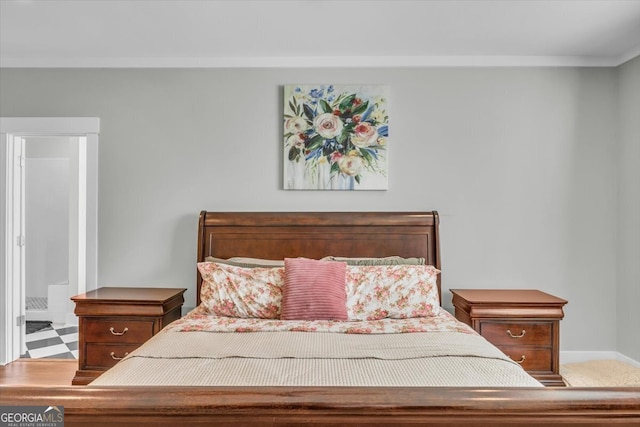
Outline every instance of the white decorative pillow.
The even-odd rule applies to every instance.
[[[198,269],[203,279],[201,290],[201,307],[209,313],[219,316],[242,318],[278,319],[280,315],[282,295],[282,289],[284,285],[284,267],[265,267],[247,268],[212,262],[198,263]]]
[[[347,266],[346,279],[347,303],[347,312],[349,320],[376,320],[386,318],[394,318],[398,319],[420,317],[430,317],[438,315],[440,311],[437,276],[441,272],[433,266],[425,265],[378,265],[374,266]]]

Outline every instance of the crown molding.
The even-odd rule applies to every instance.
[[[639,45],[624,54],[618,57],[618,65],[621,65],[639,56],[640,56],[640,45]]]
[[[30,58],[4,57],[0,58],[0,68],[410,68],[433,67],[615,67],[640,54],[640,47],[619,57],[559,56],[347,56],[335,56],[250,57],[134,57],[106,58],[102,57],[64,58]]]

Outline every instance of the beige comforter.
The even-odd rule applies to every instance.
[[[280,331],[234,332],[190,331],[176,326],[164,330],[93,382],[92,386],[122,385],[127,386],[193,385],[198,386],[412,386],[533,387],[541,385],[518,365],[476,333],[461,332],[440,327],[431,332],[360,334],[321,332]]]

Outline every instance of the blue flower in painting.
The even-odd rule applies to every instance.
[[[310,91],[310,96],[315,99],[322,98],[324,95],[324,91],[321,89],[317,89],[315,88]]]
[[[296,87],[294,91],[298,93],[300,93],[302,91],[300,87]]]
[[[327,92],[330,93],[332,93],[334,91],[334,87],[335,86],[331,85],[327,88]]]

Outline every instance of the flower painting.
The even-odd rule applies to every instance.
[[[284,90],[284,188],[306,190],[387,190],[388,121],[387,104],[388,87],[377,85],[285,85]]]

